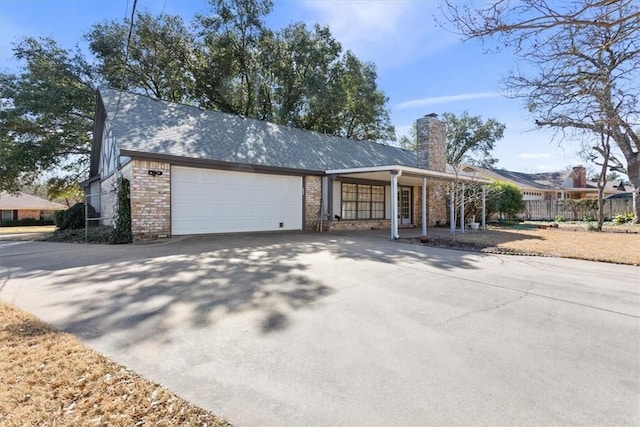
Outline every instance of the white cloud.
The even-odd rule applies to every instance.
[[[384,68],[400,66],[457,42],[459,37],[441,30],[434,21],[433,17],[436,13],[438,4],[434,2],[398,1],[339,1],[315,0],[302,3],[310,13],[309,22],[325,24],[329,26],[334,37],[341,42],[343,48],[351,50],[360,58],[371,61]]]
[[[395,106],[396,109],[406,109],[419,108],[423,107],[471,100],[492,98],[501,97],[500,93],[494,92],[482,92],[478,93],[470,93],[422,98],[403,102]]]

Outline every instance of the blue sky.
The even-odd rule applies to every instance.
[[[426,114],[449,112],[459,114],[464,111],[487,118],[492,117],[507,125],[505,136],[498,144],[494,155],[500,160],[498,166],[512,170],[528,172],[559,170],[582,162],[577,154],[579,143],[566,140],[559,144],[551,130],[538,130],[519,100],[508,99],[500,95],[500,80],[516,64],[510,52],[484,54],[483,46],[477,41],[461,42],[458,36],[442,29],[434,21],[439,14],[437,1],[403,1],[275,0],[274,10],[266,22],[272,29],[279,29],[293,22],[319,23],[330,27],[333,35],[347,49],[354,51],[358,57],[376,64],[379,76],[379,86],[389,97],[388,105],[397,136],[405,134],[416,119]],[[62,47],[70,48],[78,43],[83,46],[82,36],[92,24],[103,20],[120,19],[130,15],[133,0],[0,0],[0,70],[15,72],[17,64],[11,59],[11,43],[25,36],[52,36]],[[188,23],[196,12],[205,12],[209,9],[206,0],[138,0],[137,9],[182,15]]]

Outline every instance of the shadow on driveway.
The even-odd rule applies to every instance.
[[[145,323],[145,334],[135,337],[140,341],[162,337],[176,319],[187,322],[191,328],[205,328],[234,313],[252,311],[260,314],[259,328],[264,334],[290,327],[288,311],[308,308],[315,302],[334,293],[334,288],[326,283],[311,279],[305,274],[310,265],[308,256],[321,253],[328,257],[378,261],[393,265],[399,262],[429,264],[440,269],[475,268],[470,259],[480,256],[457,251],[442,251],[399,244],[374,234],[363,233],[354,235],[292,233],[262,234],[215,235],[182,237],[124,246],[63,244],[40,242],[14,246],[0,251],[3,268],[0,272],[0,283],[21,278],[42,280],[49,294],[57,295],[56,300],[49,302],[67,315],[63,329],[90,339]]]

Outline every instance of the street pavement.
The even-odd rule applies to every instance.
[[[331,234],[269,233],[253,235],[224,235],[175,238],[125,246],[83,245],[41,242],[0,242],[0,299],[30,312],[57,327],[76,334],[83,342],[192,402],[240,426],[363,425],[640,425],[640,267],[541,257],[491,255],[431,248],[395,242],[371,233]]]

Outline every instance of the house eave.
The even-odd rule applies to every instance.
[[[156,153],[142,152],[123,148],[119,151],[121,155],[136,159],[149,160],[164,161],[176,166],[210,168],[233,171],[266,173],[296,175],[302,176],[307,175],[324,175],[323,171],[272,166],[246,163],[232,162],[199,158],[194,158]]]
[[[420,178],[430,178],[445,181],[478,184],[488,184],[493,181],[477,176],[472,176],[464,174],[455,174],[399,165],[387,165],[383,166],[379,166],[355,168],[326,170],[325,173],[328,175],[352,175],[381,172],[390,172],[395,171],[402,172],[403,176],[410,176]]]

